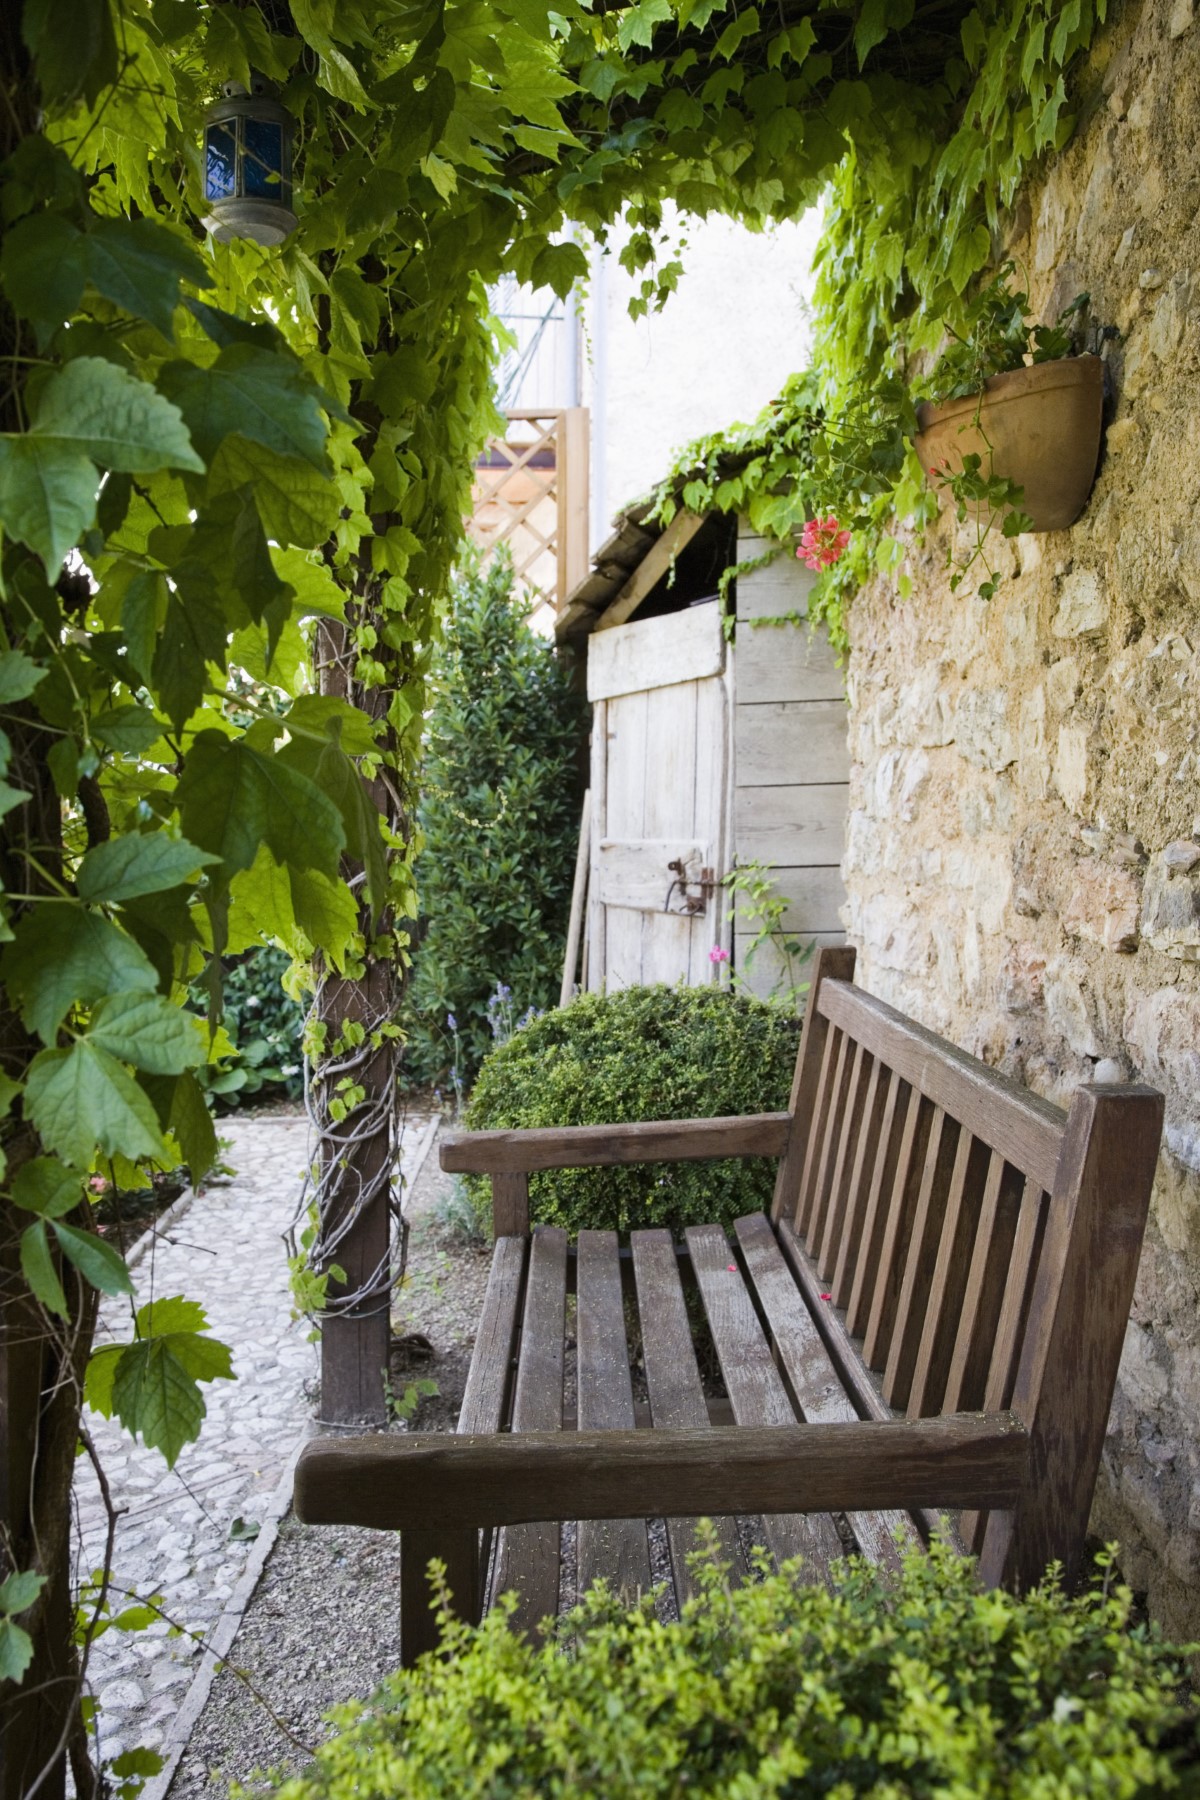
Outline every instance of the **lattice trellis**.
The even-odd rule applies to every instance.
[[[586,408],[509,412],[506,436],[490,438],[476,466],[469,534],[489,555],[501,542],[510,545],[518,592],[526,590],[534,603],[530,622],[549,633],[568,593],[587,572],[588,475]]]

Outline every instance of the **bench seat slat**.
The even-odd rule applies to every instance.
[[[676,1253],[670,1233],[664,1229],[644,1229],[631,1234],[644,1366],[654,1429],[702,1428],[712,1423],[698,1368]],[[686,1558],[696,1550],[696,1518],[673,1518],[666,1521],[676,1596],[681,1606],[694,1590]],[[740,1580],[745,1576],[745,1563],[734,1521],[726,1516],[713,1521],[718,1536],[720,1559],[730,1564],[733,1579]],[[714,1455],[719,1454],[719,1445],[714,1442]]]
[[[562,1430],[565,1312],[567,1277],[567,1235],[562,1229],[541,1227],[532,1236],[512,1424],[514,1432]],[[517,1629],[532,1635],[543,1618],[558,1611],[561,1529],[559,1520],[509,1526],[501,1532],[497,1548],[494,1596],[515,1589],[521,1597],[513,1620]]]
[[[806,1424],[856,1421],[859,1415],[847,1394],[766,1218],[760,1213],[736,1220],[735,1229],[748,1272],[769,1325],[773,1342]],[[849,1521],[862,1554],[877,1565],[899,1567],[896,1533],[904,1549],[919,1547],[920,1540],[907,1514],[899,1511],[849,1513]]]
[[[714,1225],[688,1228],[685,1235],[737,1427],[795,1425],[796,1417],[724,1229]],[[843,1554],[842,1542],[831,1519],[825,1514],[768,1514],[763,1521],[769,1548],[778,1561],[802,1555],[814,1580],[823,1578],[834,1560]]]
[[[635,1420],[617,1234],[613,1231],[583,1230],[578,1235],[577,1291],[578,1429],[634,1429]],[[651,1587],[651,1577],[645,1520],[638,1519],[612,1521],[580,1519],[578,1527],[578,1587],[581,1594],[601,1576],[630,1604]]]

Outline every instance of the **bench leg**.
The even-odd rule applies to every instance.
[[[437,1647],[440,1637],[427,1570],[430,1560],[436,1558],[445,1564],[454,1612],[469,1623],[478,1623],[480,1582],[478,1530],[471,1528],[458,1530],[405,1530],[401,1540],[401,1665],[410,1667],[422,1653]]]

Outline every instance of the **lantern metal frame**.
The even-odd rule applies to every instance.
[[[222,98],[209,107],[205,119],[202,163],[206,214],[203,224],[219,242],[248,238],[267,248],[282,243],[298,223],[292,204],[292,160],[293,118],[274,96],[269,83],[255,75],[251,93],[240,82],[227,83]]]

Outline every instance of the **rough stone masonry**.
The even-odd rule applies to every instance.
[[[845,871],[849,898],[844,918],[867,986],[1060,1103],[1081,1080],[1147,1079],[1167,1093],[1166,1139],[1093,1521],[1097,1533],[1120,1538],[1124,1570],[1169,1632],[1200,1637],[1200,145],[1200,34],[1192,0],[1153,0],[1119,9],[1077,86],[1080,130],[1021,203],[1002,253],[1015,256],[1040,317],[1050,319],[1081,290],[1091,291],[1093,317],[1119,329],[1107,347],[1106,445],[1092,498],[1074,529],[995,546],[1004,581],[991,603],[949,592],[947,517],[912,559],[917,591],[904,603],[880,582],[854,601],[848,679],[853,776]]]

